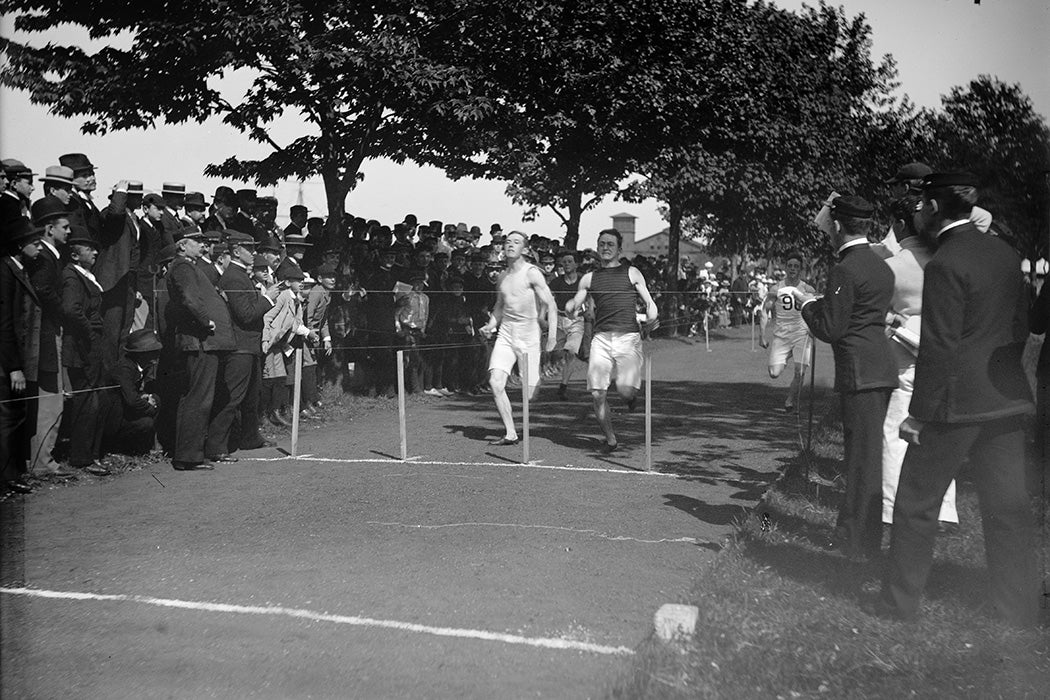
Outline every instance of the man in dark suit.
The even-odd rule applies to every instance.
[[[29,417],[35,427],[28,470],[33,476],[67,478],[76,474],[60,466],[52,456],[63,411],[63,378],[61,353],[63,338],[63,293],[62,252],[70,236],[69,214],[63,204],[54,196],[46,196],[33,204],[32,213],[35,225],[42,228],[40,253],[26,267],[41,305],[39,359],[35,378],[30,391],[38,397],[30,409]]]
[[[207,216],[207,205],[203,193],[197,192],[188,192],[185,197],[183,203],[185,215],[184,224],[183,228],[195,231],[203,231],[202,226]],[[181,236],[181,230],[178,235],[173,237],[174,240]]]
[[[796,303],[801,303],[802,317],[815,337],[832,345],[835,361],[835,391],[840,393],[844,439],[846,490],[840,505],[836,532],[838,543],[850,559],[864,559],[879,553],[881,545],[881,473],[882,427],[890,395],[898,382],[896,366],[885,331],[885,319],[892,302],[894,283],[893,273],[883,260],[869,249],[868,237],[872,224],[873,206],[858,196],[833,196],[816,220],[838,253],[839,261],[829,271],[825,294],[816,300],[798,289],[793,291]]]
[[[102,230],[102,218],[101,213],[92,199],[92,193],[97,187],[95,172],[95,167],[84,153],[71,153],[60,156],[59,161],[62,166],[69,168],[73,171],[73,180],[74,190],[69,209],[71,213],[71,228],[76,236],[89,236],[98,240]]]
[[[160,250],[174,243],[173,233],[164,225],[165,201],[163,197],[155,193],[150,193],[144,196],[142,206],[142,214],[139,220],[139,255],[137,265],[137,299],[141,298],[145,303],[140,302],[135,306],[132,330],[140,330],[144,328],[156,329],[156,320],[153,316],[156,278],[154,274]]]
[[[270,235],[266,232],[261,232],[256,226],[254,220],[255,208],[257,204],[257,191],[253,189],[241,189],[236,192],[236,208],[227,228],[250,234],[257,242]]]
[[[216,402],[205,448],[205,456],[212,461],[237,461],[229,454],[236,449],[235,445],[249,449],[265,446],[266,442],[259,433],[259,395],[262,380],[261,367],[263,316],[273,307],[273,302],[256,288],[250,276],[253,264],[255,240],[250,236],[236,231],[227,231],[226,235],[231,259],[220,280],[220,288],[225,293],[231,316],[235,348],[226,359],[216,390]],[[231,432],[239,415],[240,421],[239,437],[243,435],[243,441],[231,438]]]
[[[97,239],[98,255],[93,271],[103,290],[101,314],[103,321],[102,359],[106,368],[113,367],[119,356],[119,350],[132,326],[135,310],[141,296],[138,292],[141,229],[137,211],[142,203],[143,190],[141,181],[120,181],[113,189],[108,206],[103,210],[101,231]]]
[[[25,219],[18,219],[6,232],[4,256],[0,262],[0,479],[5,490],[17,493],[29,493],[33,489],[24,481],[29,447],[29,427],[27,421],[27,402],[21,400],[30,398],[29,387],[35,368],[36,355],[38,351],[40,308],[36,293],[25,271],[25,264],[38,255],[40,250],[40,232]]]
[[[235,348],[230,316],[226,303],[195,261],[201,254],[202,233],[190,233],[175,243],[177,255],[166,274],[166,285],[169,295],[167,314],[173,325],[176,345],[181,352],[185,370],[185,379],[176,415],[176,434],[172,465],[177,470],[212,469],[214,465],[205,459],[204,450],[221,356]]]
[[[302,205],[292,205],[289,210],[290,223],[285,228],[283,233],[286,238],[289,235],[306,237],[307,233],[306,229],[308,218],[308,208]]]
[[[91,271],[97,257],[97,247],[93,239],[86,237],[71,237],[69,241],[71,262],[64,268],[62,275],[63,286],[62,291],[63,332],[62,363],[69,378],[70,389],[74,392],[67,410],[63,412],[64,431],[70,438],[69,465],[96,475],[106,475],[110,472],[97,461],[101,454],[101,433],[98,422],[98,392],[93,390],[101,386],[103,367],[101,348],[103,324],[100,312],[103,294],[102,287]]]
[[[7,226],[13,224],[20,219],[30,220],[30,197],[34,189],[33,180],[35,173],[20,161],[13,159],[4,159],[2,165],[7,180],[7,184],[4,190],[0,191],[0,226]]]
[[[191,226],[191,221],[178,212],[184,206],[187,195],[185,185],[181,183],[164,182],[160,194],[163,200],[163,205],[161,209],[161,227],[166,235],[166,246],[182,235],[181,230]]]
[[[927,236],[936,239],[937,249],[925,269],[922,328],[909,416],[900,427],[901,437],[909,442],[894,508],[891,547],[881,595],[872,612],[907,619],[915,618],[931,564],[940,503],[948,486],[966,462],[972,468],[981,505],[987,561],[990,573],[992,611],[1011,624],[1025,626],[1037,624],[1039,601],[1035,523],[1025,482],[1025,422],[1020,418],[1033,412],[1030,390],[1020,362],[1027,333],[1027,296],[1017,253],[1002,239],[979,232],[968,218],[977,199],[976,178],[970,173],[932,173],[923,180],[919,223]]]
[[[216,189],[213,199],[211,212],[200,225],[200,229],[218,231],[229,229],[239,206],[237,197],[231,187],[219,185]]]
[[[129,455],[144,454],[151,450],[155,441],[155,419],[159,406],[159,398],[150,385],[155,378],[156,365],[163,348],[156,333],[148,328],[131,332],[122,349],[122,355],[116,366],[107,373],[104,385],[119,387],[100,392],[99,420],[103,452],[114,451]]]

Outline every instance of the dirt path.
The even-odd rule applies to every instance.
[[[329,424],[302,432],[299,461],[261,450],[211,473],[175,472],[166,464],[77,487],[59,487],[2,503],[4,527],[2,696],[7,697],[155,698],[236,697],[595,697],[628,651],[648,635],[655,608],[682,596],[738,516],[760,496],[782,462],[797,450],[799,421],[779,410],[788,382],[765,378],[764,353],[750,351],[750,336],[739,332],[705,350],[702,344],[663,340],[654,345],[654,473],[644,473],[644,420],[641,408],[628,416],[618,404],[614,421],[626,449],[607,459],[594,453],[596,430],[580,372],[569,402],[557,402],[548,388],[532,409],[531,465],[521,465],[521,446],[493,448],[485,442],[500,432],[491,398],[410,400],[409,463],[389,460],[399,449],[396,411],[361,411],[344,425]],[[818,354],[818,386],[831,373],[830,352]],[[61,592],[51,599],[21,588]]]

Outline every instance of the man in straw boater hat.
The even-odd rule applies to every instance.
[[[27,420],[28,400],[32,395],[30,388],[35,379],[39,337],[39,299],[25,271],[25,264],[40,253],[41,232],[26,219],[18,218],[5,229],[0,267],[0,473],[5,491],[27,494],[33,490],[25,481],[31,422]]]
[[[141,229],[138,213],[143,201],[143,184],[139,181],[120,180],[112,189],[109,205],[101,212],[101,233],[95,239],[98,243],[98,255],[93,272],[103,290],[101,314],[103,321],[103,336],[102,359],[107,368],[115,364],[126,335],[132,329],[136,307],[145,301],[138,291],[138,283]]]
[[[160,222],[163,229],[166,234],[166,245],[171,243],[177,238],[181,236],[181,231],[189,226],[193,222],[178,211],[184,207],[187,196],[185,184],[174,182],[164,182],[160,194],[163,200]]]
[[[41,253],[28,263],[27,272],[40,300],[40,330],[39,356],[33,392],[39,397],[33,405],[36,430],[32,442],[32,452],[28,468],[33,476],[66,478],[76,474],[59,466],[52,455],[58,436],[58,430],[63,410],[64,377],[62,359],[62,343],[64,316],[63,305],[63,253],[70,238],[69,212],[58,198],[49,195],[34,203],[32,210],[35,225],[41,228]]]
[[[578,314],[589,294],[594,299],[595,317],[588,366],[588,385],[594,402],[595,414],[605,438],[600,450],[607,454],[617,449],[619,444],[612,427],[607,398],[609,387],[615,381],[618,392],[626,402],[628,409],[632,411],[640,385],[643,357],[639,317],[636,311],[636,301],[641,300],[646,308],[644,321],[651,329],[658,322],[658,310],[640,270],[621,259],[622,235],[617,229],[605,229],[599,233],[597,245],[601,267],[581,277],[575,297],[566,303],[565,312],[571,316]]]
[[[816,217],[816,222],[838,253],[839,261],[829,270],[825,295],[819,299],[796,287],[791,293],[801,305],[802,317],[815,337],[832,345],[835,361],[834,390],[840,393],[844,434],[846,491],[840,504],[834,546],[841,547],[849,559],[861,560],[879,554],[882,534],[881,509],[882,491],[881,478],[882,428],[891,392],[898,386],[897,370],[885,331],[885,319],[891,306],[894,288],[894,276],[889,267],[870,247],[868,236],[872,227],[873,206],[860,196],[832,195]]]
[[[60,156],[59,164],[73,170],[73,197],[70,203],[71,223],[74,233],[79,236],[87,235],[97,240],[102,230],[102,215],[92,198],[92,192],[98,187],[95,173],[96,167],[84,153],[71,153]]]
[[[965,463],[971,468],[981,504],[989,579],[990,612],[1010,624],[1031,627],[1039,622],[1038,530],[1026,484],[1025,416],[1033,412],[1031,393],[1021,362],[1027,331],[1028,297],[1017,254],[1006,241],[980,232],[969,218],[978,196],[976,176],[965,171],[927,174],[922,183],[918,226],[937,248],[924,270],[921,339],[908,418],[900,425],[900,436],[909,442],[894,505],[891,543],[881,596],[866,607],[876,615],[915,619],[931,566],[942,496]]]
[[[508,268],[501,273],[496,283],[498,296],[489,320],[479,331],[487,338],[497,334],[489,362],[489,382],[497,409],[504,425],[505,435],[490,444],[497,445],[510,445],[518,443],[519,439],[514,423],[510,400],[506,392],[506,384],[515,364],[527,379],[529,396],[535,399],[540,381],[541,330],[539,323],[540,304],[546,312],[548,328],[557,329],[557,306],[540,269],[527,261],[524,255],[528,247],[528,238],[521,231],[513,231],[506,236],[503,249]],[[550,332],[548,336],[546,351],[553,351],[557,341],[557,332]]]
[[[41,184],[44,198],[50,196],[59,200],[68,212],[70,208],[70,204],[73,197],[73,170],[64,166],[48,166],[41,180]]]
[[[175,243],[177,255],[168,270],[165,281],[169,296],[166,315],[172,321],[175,346],[181,351],[185,375],[176,415],[176,431],[172,462],[173,469],[181,471],[211,469],[215,466],[204,455],[221,356],[234,349],[235,344],[228,307],[196,260],[201,254],[203,233],[189,233]]]

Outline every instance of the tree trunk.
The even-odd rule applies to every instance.
[[[681,329],[680,311],[682,307],[679,289],[680,243],[683,215],[682,206],[674,201],[668,201],[668,219],[669,223],[667,260],[664,275],[665,288],[664,299],[660,313],[668,330],[668,335],[677,335]]]
[[[321,174],[324,185],[328,215],[325,228],[329,236],[334,240],[342,226],[342,219],[345,208],[345,201],[350,191],[349,182],[356,182],[356,171],[351,179],[340,175],[338,167],[332,166],[323,169]]]
[[[568,216],[565,221],[566,231],[564,241],[564,247],[571,250],[576,250],[578,245],[580,224],[582,216],[583,208],[582,201],[583,195],[579,190],[575,190],[567,202]]]

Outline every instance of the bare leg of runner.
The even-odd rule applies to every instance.
[[[796,408],[800,394],[800,389],[803,385],[805,373],[805,365],[799,363],[795,363],[793,377],[785,403],[785,410],[792,410]]]
[[[513,420],[511,404],[506,392],[506,387],[508,376],[507,372],[497,369],[492,369],[489,373],[489,383],[499,415],[504,424],[505,430],[505,435],[504,439],[516,441],[518,438]]]
[[[594,403],[595,414],[601,428],[605,436],[607,449],[616,447],[618,443],[612,428],[607,399],[607,390],[592,390],[592,395]]]

